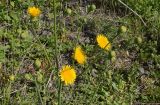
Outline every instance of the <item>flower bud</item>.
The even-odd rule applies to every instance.
[[[92,5],[88,5],[87,8],[88,13],[92,11],[95,11],[96,7],[93,3]]]
[[[140,44],[142,43],[142,38],[141,37],[137,37],[136,40],[137,43]]]
[[[43,83],[43,75],[41,73],[37,73],[37,80],[39,83]]]
[[[30,74],[25,74],[25,79],[30,80],[32,80],[32,75]]]
[[[70,15],[72,14],[72,10],[69,8],[67,8],[66,11],[67,14]]]
[[[40,68],[41,64],[41,61],[38,59],[36,59],[34,64],[36,64],[34,65],[38,68]]]
[[[12,82],[13,81],[15,80],[15,76],[13,74],[9,76],[9,78]]]
[[[96,7],[93,3],[91,6],[91,11],[93,11],[97,8]]]
[[[123,33],[125,33],[127,31],[127,27],[123,26],[120,27],[120,32]]]
[[[115,51],[112,51],[110,52],[112,57],[116,57],[116,55]]]

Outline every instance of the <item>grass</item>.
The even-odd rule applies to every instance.
[[[159,12],[160,2],[153,0],[142,1],[128,0],[123,0],[119,2],[121,0],[112,0],[92,1],[84,3],[79,1],[75,2],[71,1],[56,1],[54,7],[53,0],[38,0],[40,1],[24,0],[6,1],[2,0],[0,3],[0,79],[0,104],[3,105],[56,105],[58,104],[67,105],[127,105],[134,104],[138,102],[143,103],[156,103],[160,102],[160,72],[159,74],[160,66],[160,40],[159,29],[160,23]],[[63,65],[69,65],[73,66],[77,73],[77,77],[74,84],[66,86],[63,81],[59,81],[59,71]],[[73,58],[74,49],[77,45],[81,46],[87,56],[87,62],[83,65],[79,64]],[[113,47],[110,51],[106,51],[98,46],[96,40],[96,36],[99,34],[103,34],[107,37]],[[32,6],[37,6],[41,11],[40,16],[33,18],[27,13],[27,9]],[[122,25],[127,28],[126,32],[121,29]]]

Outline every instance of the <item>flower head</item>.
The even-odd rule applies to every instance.
[[[76,78],[76,73],[74,69],[75,68],[70,67],[72,66],[66,65],[65,66],[64,65],[60,71],[60,75],[61,81],[64,81],[65,85],[73,84]]]
[[[100,35],[97,35],[96,39],[99,46],[104,49],[107,50],[107,51],[111,49],[111,45],[107,37],[102,34],[98,34]]]
[[[80,46],[77,46],[75,49],[73,56],[76,61],[80,64],[84,64],[85,63],[87,58],[82,49]]]
[[[34,7],[30,7],[28,8],[28,12],[31,16],[35,17],[39,16],[41,12],[39,8]]]

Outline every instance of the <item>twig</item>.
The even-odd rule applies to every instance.
[[[144,25],[144,26],[148,26],[146,24],[140,15],[136,12],[123,2],[120,0],[118,0],[120,3],[126,7],[131,11],[137,16],[138,16]]]

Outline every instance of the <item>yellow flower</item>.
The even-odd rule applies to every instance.
[[[100,35],[97,35],[96,39],[99,46],[104,49],[108,51],[111,49],[111,45],[107,37],[102,34],[98,34]]]
[[[31,16],[35,17],[39,16],[41,12],[39,8],[34,7],[30,7],[28,8],[28,12]]]
[[[84,64],[85,63],[87,58],[80,46],[77,46],[75,49],[73,56],[76,61],[80,64]]]
[[[64,65],[60,71],[60,75],[61,81],[64,81],[65,85],[73,84],[76,78],[76,73],[74,69],[75,68],[70,67],[72,66],[66,65],[65,66]]]

